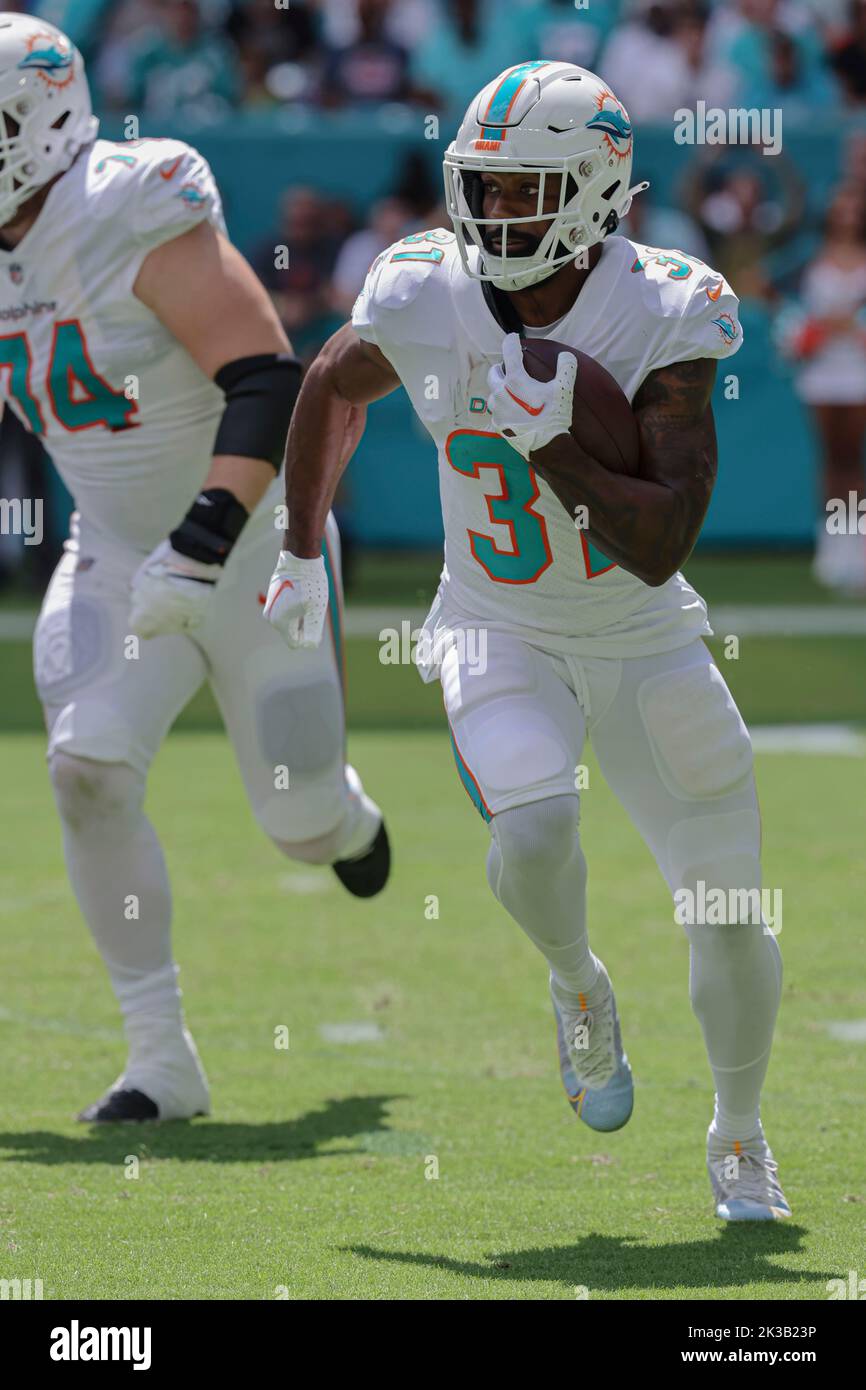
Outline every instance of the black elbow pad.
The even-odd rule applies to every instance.
[[[239,358],[223,366],[215,375],[215,383],[224,392],[226,403],[214,445],[214,453],[238,455],[270,462],[278,473],[282,462],[290,420],[301,382],[302,369],[299,360],[288,354],[269,353]]]

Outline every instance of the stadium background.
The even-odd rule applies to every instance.
[[[441,202],[441,156],[471,95],[502,67],[539,52],[599,69],[627,105],[636,127],[634,177],[651,179],[625,229],[641,240],[698,254],[726,273],[741,297],[745,344],[729,368],[737,377],[737,399],[727,399],[721,372],[714,402],[720,448],[719,483],[688,574],[709,599],[718,631],[756,638],[748,665],[729,663],[731,684],[751,721],[864,719],[864,614],[857,603],[833,604],[810,576],[809,555],[821,501],[816,440],[774,330],[817,246],[828,197],[842,181],[866,189],[866,4],[837,0],[588,0],[515,0],[503,11],[489,0],[292,0],[287,9],[266,0],[46,0],[29,7],[67,29],[84,53],[105,137],[177,135],[200,147],[213,166],[224,200],[229,230],[271,290],[295,347],[307,361],[346,316],[373,256],[401,234],[446,222]],[[346,554],[351,721],[362,725],[421,724],[441,718],[436,697],[405,670],[383,683],[376,642],[384,604],[415,623],[436,587],[441,533],[435,453],[400,391],[370,410],[367,432],[337,498]],[[37,548],[0,535],[0,589],[9,676],[3,719],[6,727],[40,727],[29,671],[28,615],[54,567],[71,502],[37,447],[7,417],[0,440],[0,495],[45,497],[46,540]],[[701,98],[712,105],[782,109],[782,153],[765,156],[757,146],[695,146],[675,143],[673,112]],[[214,726],[215,712],[206,692],[185,712],[184,726]],[[275,268],[277,246],[289,247],[289,269]]]

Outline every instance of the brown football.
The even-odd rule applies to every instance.
[[[584,451],[610,471],[635,476],[639,471],[639,439],[636,419],[626,396],[613,376],[593,358],[579,350],[550,339],[521,339],[524,366],[531,377],[540,381],[552,380],[560,352],[571,352],[578,360],[578,369],[575,383],[571,434]]]

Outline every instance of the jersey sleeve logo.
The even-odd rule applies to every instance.
[[[191,182],[183,184],[180,189],[178,195],[186,205],[192,209],[198,209],[204,206],[207,200],[204,192],[199,186]]]
[[[170,162],[165,162],[160,166],[159,171],[161,178],[167,181],[173,177],[184,157],[180,155]]]
[[[723,313],[716,319],[712,320],[713,324],[718,327],[721,338],[726,343],[733,343],[736,339],[738,335],[738,328],[732,317],[728,313]]]
[[[706,293],[709,300],[715,303],[720,297],[723,287],[723,283],[720,279],[717,284],[711,287],[706,287]]]

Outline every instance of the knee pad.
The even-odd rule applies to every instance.
[[[336,682],[320,681],[304,686],[291,686],[281,683],[263,692],[258,701],[257,716],[261,751],[269,765],[288,767],[289,775],[312,776],[342,761],[344,741],[344,718],[341,694]]]
[[[109,660],[110,620],[104,608],[86,598],[74,598],[68,607],[45,607],[38,620],[34,634],[33,647],[34,680],[41,702],[53,705],[61,704],[86,681],[92,681],[106,666]]]
[[[462,761],[477,783],[488,809],[496,813],[501,805],[522,796],[542,793],[545,799],[558,799],[574,789],[575,748],[580,745],[576,731],[573,737],[563,730],[578,727],[579,717],[573,695],[544,666],[544,659],[520,641],[489,633],[486,669],[474,669],[460,659],[459,649],[451,648],[443,658],[440,676],[446,710],[455,746],[459,770]]]
[[[500,812],[492,820],[492,833],[500,852],[504,872],[543,876],[554,874],[570,861],[576,849],[583,856],[577,841],[579,818],[579,797],[564,795],[529,803]]]
[[[709,662],[647,678],[638,689],[638,705],[659,775],[671,794],[684,800],[700,800],[724,796],[744,784],[751,775],[753,762],[751,744],[746,727],[718,669]]]
[[[141,812],[145,791],[145,777],[138,771],[125,763],[105,763],[79,757],[56,750],[49,756],[49,771],[59,813],[68,829],[79,831],[94,826],[103,834],[125,824]]]

